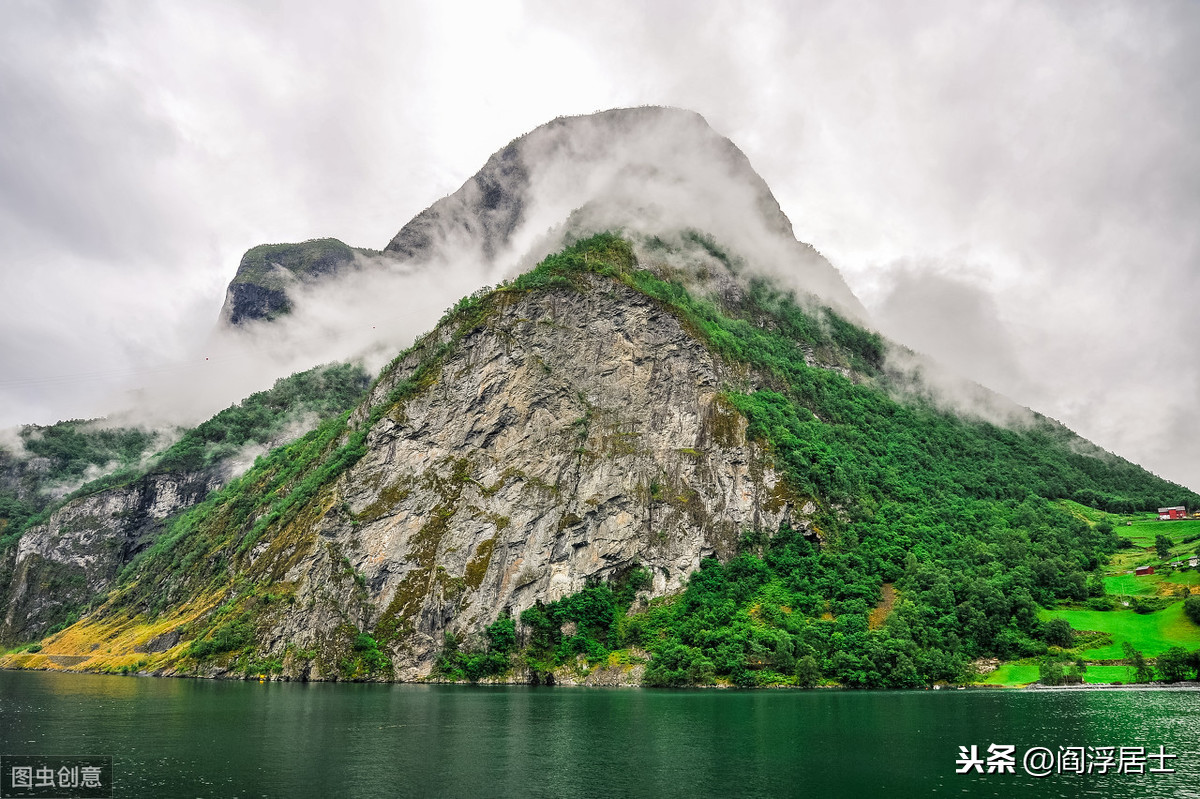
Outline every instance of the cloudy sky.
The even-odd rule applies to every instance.
[[[500,145],[556,116],[644,103],[694,108],[742,148],[776,194],[799,235],[833,260],[885,332],[1165,476],[1200,490],[1200,462],[1190,454],[1200,437],[1200,321],[1200,84],[1200,5],[1192,2],[801,2],[713,4],[702,13],[685,2],[410,4],[391,2],[89,3],[5,0],[0,15],[0,426],[105,413],[141,383],[202,368],[202,348],[241,254],[254,244],[334,236],[354,245],[381,248],[412,215],[462,184]]]

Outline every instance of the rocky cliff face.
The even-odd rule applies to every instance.
[[[379,419],[367,437],[368,453],[341,479],[324,515],[314,526],[314,544],[306,556],[287,569],[282,580],[299,585],[294,605],[265,638],[267,646],[279,653],[288,642],[302,649],[328,649],[345,623],[392,642],[396,678],[426,677],[447,631],[469,636],[504,613],[515,615],[539,601],[551,601],[640,565],[653,572],[652,596],[675,592],[706,555],[730,556],[743,530],[777,527],[784,520],[803,525],[802,514],[763,455],[745,439],[745,421],[720,398],[722,383],[737,379],[654,301],[617,282],[594,277],[586,290],[534,294],[509,303],[453,347],[428,390]],[[380,404],[429,352],[413,352],[376,386],[371,402]],[[359,577],[354,603],[330,583],[330,575],[348,570]],[[318,668],[307,677],[329,677]],[[424,348],[445,343],[434,337]]]
[[[10,552],[4,570],[8,578],[0,581],[5,592],[0,598],[5,610],[0,623],[0,642],[32,641],[45,635],[54,625],[77,618],[80,611],[97,596],[106,593],[122,568],[158,536],[167,517],[200,501],[208,492],[219,487],[223,481],[220,474],[149,475],[128,486],[106,490],[71,501],[53,513],[45,523],[29,528]]]
[[[493,155],[479,172],[465,183],[457,192],[439,201],[406,224],[385,248],[385,252],[405,260],[420,262],[430,260],[449,244],[460,243],[473,245],[485,264],[489,264],[508,244],[524,217],[529,198],[530,178],[524,149],[518,139]]]
[[[619,278],[586,270],[537,288],[504,288],[466,305],[385,370],[332,446],[362,442],[352,465],[312,491],[294,514],[275,514],[270,503],[314,479],[320,466],[280,484],[256,468],[220,495],[181,546],[210,547],[176,552],[140,569],[135,581],[110,597],[108,605],[47,642],[45,658],[69,656],[77,668],[114,668],[112,658],[165,649],[153,662],[157,671],[219,673],[234,665],[219,646],[252,647],[258,662],[275,663],[284,676],[305,679],[344,679],[356,640],[369,633],[389,663],[372,678],[411,680],[429,675],[447,632],[469,641],[493,621],[642,568],[652,575],[642,600],[677,592],[705,556],[730,557],[746,532],[777,530],[782,523],[807,531],[814,504],[787,488],[761,447],[747,440],[744,417],[723,396],[732,385],[751,390],[759,378],[716,357],[674,312]],[[32,604],[102,592],[151,526],[186,501],[185,488],[150,485],[137,492],[111,493],[61,513],[23,540],[12,613],[48,617]],[[695,247],[703,264],[693,276],[708,289],[735,301],[741,285],[717,260]],[[47,562],[78,577],[75,593],[39,589],[34,573]],[[131,651],[93,660],[91,645],[99,638],[125,641]],[[96,518],[130,520],[116,539],[97,534]],[[214,642],[216,660],[193,660],[195,642]],[[223,564],[195,579],[181,563]],[[229,521],[231,507],[254,508],[245,523]],[[258,538],[244,532],[264,518],[267,525]]]
[[[361,266],[380,253],[351,247],[336,239],[317,239],[300,243],[263,245],[252,248],[243,256],[235,276],[228,287],[220,318],[226,324],[236,326],[253,320],[270,320],[291,310],[290,290],[297,286],[332,279],[347,271]]]

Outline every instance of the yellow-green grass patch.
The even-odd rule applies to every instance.
[[[116,615],[103,617],[87,616],[69,627],[44,639],[40,652],[9,654],[0,659],[0,668],[66,670],[112,672],[125,669],[154,670],[175,665],[189,643],[183,640],[168,651],[155,653],[139,652],[152,638],[191,624],[214,607],[219,600],[218,594],[199,597],[171,614],[152,620],[139,616]]]
[[[1115,528],[1133,517],[1119,516],[1066,499],[1060,499],[1054,504],[1093,525],[1108,520]]]
[[[1139,565],[1158,565],[1160,561],[1152,548],[1139,548],[1119,551],[1114,555],[1104,571],[1109,574],[1118,574],[1133,570]]]

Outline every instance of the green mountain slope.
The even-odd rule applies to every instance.
[[[968,661],[988,654],[1008,658],[1046,653],[1036,607],[1102,594],[1097,569],[1119,545],[1111,529],[1087,523],[1049,501],[1068,497],[1115,513],[1173,503],[1196,507],[1197,495],[1099,449],[1042,416],[1027,428],[1008,429],[895,397],[905,388],[882,370],[886,343],[827,311],[817,316],[758,282],[738,308],[719,308],[648,272],[635,272],[627,279],[680,315],[711,349],[766,376],[771,387],[750,393],[729,391],[729,401],[750,420],[749,433],[767,443],[794,491],[818,500],[819,547],[791,531],[745,537],[742,554],[726,564],[706,559],[683,595],[634,613],[600,589],[601,622],[566,599],[521,617],[538,632],[527,651],[544,670],[563,665],[579,654],[602,659],[609,648],[644,647],[653,655],[646,677],[650,684],[682,685],[726,679],[739,686],[789,681],[801,663],[806,674],[857,687],[908,687],[965,677]],[[806,364],[805,347],[837,347],[854,365],[851,377]],[[894,583],[902,598],[878,630],[868,623],[884,583]],[[458,675],[471,658],[456,654],[442,665],[447,674]],[[573,639],[558,632],[568,622],[579,626]]]
[[[9,665],[45,665],[52,654],[79,658],[76,667],[218,674],[276,673],[319,679],[471,678],[559,679],[607,664],[619,669],[641,660],[649,684],[763,684],[833,680],[849,686],[905,687],[961,677],[974,657],[1036,655],[1047,646],[1037,607],[1101,593],[1097,569],[1119,545],[1110,528],[1075,515],[1054,500],[1071,499],[1111,511],[1200,502],[1199,496],[1100,450],[1044,416],[1011,428],[961,416],[919,398],[906,378],[887,369],[889,343],[826,309],[807,307],[763,281],[738,276],[739,264],[702,236],[640,242],[640,261],[627,241],[605,234],[582,241],[507,284],[462,300],[434,331],[386,368],[362,405],[263,458],[248,472],[181,517],[127,570],[103,607],[44,644],[45,654],[4,661]],[[638,346],[639,330],[588,333],[631,309],[682,334],[662,339],[658,359],[634,357],[624,378],[630,393],[661,378],[667,358],[686,356],[675,384],[708,384],[697,411],[668,395],[653,424],[700,424],[693,437],[647,445],[654,428],[595,424],[614,408],[588,397],[609,367],[566,381],[552,351],[559,338],[578,336],[578,360]],[[490,415],[470,404],[514,390],[470,382],[514,352],[523,356],[493,373],[508,380],[519,362],[534,408],[579,408],[579,419],[546,417],[533,427],[562,427],[552,450],[511,443],[504,457],[560,458],[557,478],[501,470],[494,447],[530,424],[531,415]],[[739,468],[754,515],[728,535],[731,513],[696,476],[728,474]],[[633,543],[618,553],[598,550],[593,571],[554,572],[595,547],[599,533]],[[462,428],[467,446],[443,453],[427,418]],[[82,655],[101,638],[129,644],[104,657]],[[539,513],[521,517],[530,496],[507,493],[514,483],[538,493]],[[673,582],[676,562],[700,565],[684,582]],[[405,458],[433,459],[409,477]],[[589,500],[582,487],[606,481]]]

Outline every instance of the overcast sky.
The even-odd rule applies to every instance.
[[[282,3],[3,2],[0,16],[0,426],[96,415],[141,382],[195,367],[241,254],[254,244],[334,236],[354,245],[381,248],[410,217],[469,178],[502,144],[556,116],[640,103],[694,108],[742,148],[776,194],[800,237],[831,258],[886,332],[1160,474],[1200,490],[1200,463],[1191,455],[1200,437],[1200,363],[1192,351],[1200,339],[1200,83],[1200,3],[806,2],[714,4],[701,14],[693,2]]]

